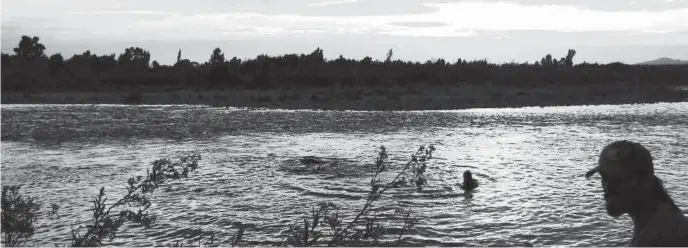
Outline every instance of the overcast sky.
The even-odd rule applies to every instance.
[[[423,61],[433,58],[442,58],[451,61],[462,58],[471,60],[485,58],[493,62],[534,62],[550,52],[556,58],[564,56],[569,48],[578,50],[574,61],[635,63],[662,57],[688,59],[688,0],[454,0],[175,0],[1,0],[2,52],[11,52],[22,34],[40,37],[49,54],[61,52],[65,57],[88,50],[98,54],[121,53],[125,47],[138,46],[150,51],[153,59],[165,64],[173,63],[180,48],[184,57],[198,62],[207,61],[213,48],[220,47],[228,57],[248,58],[261,54],[308,53],[320,47],[328,58],[344,57],[360,58],[367,56],[383,60],[387,50],[393,49],[396,58]]]

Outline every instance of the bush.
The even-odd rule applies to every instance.
[[[179,159],[179,161],[173,162],[168,159],[162,159],[154,161],[151,169],[147,171],[147,177],[130,178],[127,182],[127,194],[115,202],[108,205],[104,186],[100,189],[99,194],[92,202],[93,206],[92,210],[93,214],[92,224],[86,226],[85,232],[81,232],[81,228],[72,229],[72,246],[77,247],[89,246],[87,247],[101,246],[105,238],[112,240],[115,236],[119,228],[126,221],[131,221],[142,225],[148,227],[155,221],[156,217],[147,213],[151,203],[146,194],[151,193],[167,180],[179,179],[188,177],[189,173],[195,171],[198,167],[198,161],[202,158],[197,154],[193,154]],[[138,210],[134,211],[129,208],[132,206],[139,206]]]
[[[106,238],[112,240],[124,222],[129,221],[148,227],[155,222],[156,217],[147,211],[151,204],[147,194],[154,192],[161,184],[169,180],[185,178],[198,168],[198,161],[202,158],[198,153],[182,157],[177,161],[166,159],[160,159],[153,162],[145,177],[129,178],[127,182],[127,193],[118,200],[108,202],[104,187],[100,188],[99,193],[91,202],[93,208],[91,209],[93,218],[90,224],[76,228],[72,228],[72,238],[71,246],[77,247],[86,246],[90,247],[102,246]],[[6,246],[25,246],[34,233],[35,229],[33,225],[41,205],[34,202],[34,198],[21,196],[18,192],[21,186],[3,186],[2,197],[2,243]],[[51,204],[51,209],[47,216],[56,216],[60,206],[56,204]],[[134,211],[132,207],[139,207]]]
[[[387,223],[382,223],[376,211],[372,210],[374,204],[389,188],[414,187],[419,191],[427,182],[425,175],[427,168],[427,161],[431,159],[435,149],[432,145],[428,147],[421,146],[390,182],[383,182],[380,177],[381,173],[394,169],[387,162],[388,156],[384,147],[380,148],[371,171],[373,175],[370,181],[370,188],[364,205],[357,211],[347,214],[331,203],[322,203],[312,209],[309,217],[304,217],[292,225],[283,233],[283,245],[306,246],[320,245],[337,246],[365,245],[369,242],[377,243],[379,239],[388,234],[386,227]],[[153,192],[162,184],[170,180],[185,178],[197,169],[201,156],[197,154],[192,154],[175,161],[166,158],[154,161],[144,177],[128,178],[125,195],[115,201],[109,201],[104,187],[101,187],[98,194],[90,203],[93,218],[84,226],[71,229],[71,246],[78,247],[87,246],[92,247],[101,246],[115,238],[121,226],[126,222],[133,222],[149,228],[154,223],[157,217],[148,213],[151,203],[148,195]],[[4,186],[2,194],[2,241],[5,246],[22,246],[27,244],[35,230],[33,225],[40,207],[31,197],[24,197],[19,194],[20,186]],[[393,214],[403,221],[402,230],[397,239],[397,246],[401,240],[402,235],[414,225],[415,221],[408,210],[397,208]],[[229,240],[228,246],[240,245],[246,229],[249,225],[242,225]],[[52,204],[47,216],[56,216],[60,206]],[[216,246],[214,233],[207,246]],[[168,246],[181,246],[179,241]]]
[[[5,246],[24,246],[34,234],[35,228],[33,224],[37,219],[37,213],[40,209],[41,205],[33,201],[36,199],[29,197],[24,197],[18,193],[22,186],[3,186],[2,191],[2,215],[2,244]]]
[[[421,146],[406,165],[402,168],[390,182],[383,183],[379,176],[383,172],[390,169],[386,164],[388,157],[385,147],[381,147],[372,170],[373,176],[370,182],[370,188],[365,203],[361,209],[357,211],[353,218],[346,222],[346,214],[339,212],[337,206],[331,203],[320,203],[317,211],[314,206],[309,217],[304,217],[292,225],[284,233],[284,244],[292,246],[356,246],[365,245],[365,242],[370,241],[377,243],[386,233],[384,226],[379,220],[377,213],[370,214],[370,209],[376,200],[381,198],[384,192],[390,188],[409,186],[412,182],[419,191],[427,182],[424,174],[427,168],[426,162],[430,159],[435,149],[432,145],[428,147]],[[396,215],[403,217],[403,231],[409,230],[414,225],[414,219],[410,217],[411,212],[400,208],[395,211]],[[397,240],[398,245],[404,232],[401,232]]]

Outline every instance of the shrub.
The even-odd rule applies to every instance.
[[[382,197],[383,193],[390,188],[408,186],[410,182],[414,182],[419,191],[427,182],[424,174],[427,167],[426,161],[430,160],[435,149],[432,145],[428,147],[421,146],[416,153],[412,155],[411,159],[396,175],[390,182],[384,183],[379,177],[381,173],[389,169],[385,162],[389,159],[384,146],[380,147],[373,169],[373,176],[370,182],[370,188],[364,205],[350,221],[346,222],[345,215],[338,211],[336,205],[329,203],[320,203],[318,209],[313,207],[310,216],[310,222],[308,217],[304,217],[289,227],[283,237],[284,244],[294,246],[357,246],[366,241],[376,242],[386,234],[384,225],[379,222],[377,213],[370,214],[370,209],[374,202]],[[411,211],[398,208],[395,213],[404,217],[403,230],[409,230],[413,225],[414,219],[410,217]],[[401,232],[396,244],[400,243],[403,232]],[[410,171],[410,181],[404,180]]]
[[[25,197],[19,194],[20,186],[3,186],[2,191],[2,211],[1,215],[2,235],[2,244],[5,246],[22,246],[26,244],[34,234],[35,228],[33,224],[37,219],[37,213],[40,209],[41,205],[33,201],[36,199],[29,197]]]
[[[289,227],[283,234],[283,245],[306,246],[320,245],[335,246],[343,246],[361,245],[367,242],[376,242],[387,234],[386,223],[381,222],[377,210],[373,210],[374,203],[381,198],[384,192],[390,188],[409,187],[415,186],[418,191],[427,183],[425,175],[427,168],[427,161],[431,159],[435,149],[432,145],[428,147],[421,146],[390,182],[383,182],[379,175],[392,169],[387,161],[388,156],[384,147],[380,148],[371,171],[373,175],[370,181],[370,189],[367,195],[365,204],[358,210],[350,214],[340,211],[336,205],[331,203],[320,203],[317,208],[313,207],[309,217],[304,217]],[[157,217],[147,212],[151,205],[148,195],[153,192],[162,184],[168,181],[187,177],[198,168],[198,162],[202,157],[197,154],[192,154],[175,161],[164,159],[155,160],[147,171],[146,176],[128,178],[125,195],[113,202],[106,197],[105,188],[101,187],[98,194],[91,202],[92,219],[84,226],[72,228],[70,245],[76,247],[87,246],[91,247],[104,245],[105,241],[114,239],[121,226],[127,221],[136,223],[149,228],[155,221]],[[5,246],[22,246],[27,244],[35,230],[33,225],[41,205],[34,202],[34,198],[21,196],[18,192],[21,186],[4,186],[2,194],[2,241]],[[401,208],[396,208],[393,215],[404,221],[397,240],[398,246],[404,233],[413,227],[415,220],[411,215],[411,211]],[[228,239],[228,246],[239,246],[248,225],[241,225],[236,233]],[[47,216],[56,216],[60,206],[52,203]],[[215,234],[211,235],[210,242],[203,245],[215,246]],[[176,247],[182,245],[179,241],[168,245]]]
[[[197,154],[193,154],[179,159],[179,161],[173,162],[168,159],[160,159],[153,162],[151,169],[147,171],[147,177],[129,178],[127,182],[127,194],[123,197],[115,202],[108,205],[105,195],[105,188],[101,187],[99,194],[92,202],[93,219],[91,224],[87,225],[85,231],[81,233],[81,228],[72,229],[72,246],[76,247],[89,246],[87,247],[101,246],[105,238],[112,240],[115,236],[120,226],[126,221],[130,221],[138,223],[148,228],[155,221],[156,217],[151,215],[147,211],[151,204],[146,194],[151,193],[167,180],[179,179],[188,177],[188,173],[195,171],[198,167],[198,161],[202,158]],[[133,205],[139,207],[138,211],[133,211],[128,207]]]
[[[154,161],[151,168],[147,172],[147,176],[128,179],[126,188],[127,192],[123,197],[113,202],[108,202],[104,187],[100,188],[99,193],[91,202],[93,208],[91,209],[93,218],[90,223],[72,230],[72,239],[71,246],[77,247],[84,246],[101,246],[106,238],[112,240],[123,223],[127,221],[138,223],[149,228],[156,218],[147,211],[151,204],[147,194],[152,193],[163,183],[169,180],[185,178],[198,168],[198,161],[202,159],[198,153],[182,157],[176,162],[165,158]],[[35,229],[33,225],[41,205],[34,202],[34,198],[21,196],[19,192],[20,186],[3,186],[2,197],[2,243],[6,246],[25,246],[34,233]],[[51,208],[47,216],[56,216],[60,206],[56,204],[51,204]],[[243,233],[242,228],[231,243],[238,243]],[[139,207],[133,211],[132,207]]]

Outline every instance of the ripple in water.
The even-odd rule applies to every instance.
[[[367,169],[373,162],[379,145],[386,146],[393,166],[401,166],[421,144],[432,143],[437,149],[428,169],[429,187],[420,192],[410,189],[391,189],[376,206],[382,207],[402,206],[412,210],[420,222],[403,240],[411,245],[507,246],[518,245],[615,246],[628,244],[631,222],[627,217],[613,219],[604,212],[598,178],[584,179],[583,175],[596,161],[597,154],[604,144],[619,139],[638,140],[654,153],[658,173],[679,206],[688,206],[688,186],[679,182],[688,177],[686,148],[688,116],[688,103],[663,104],[442,111],[371,112],[361,111],[278,111],[212,108],[200,106],[50,105],[2,105],[2,185],[23,184],[22,191],[46,203],[60,203],[60,219],[39,218],[33,245],[44,246],[69,242],[69,227],[89,220],[88,202],[102,185],[111,196],[123,194],[126,178],[144,174],[149,163],[158,158],[193,151],[203,154],[199,170],[188,179],[167,183],[153,195],[152,211],[159,216],[155,225],[148,229],[132,226],[125,226],[112,245],[137,246],[160,245],[209,237],[212,232],[221,240],[232,235],[240,223],[256,225],[243,236],[249,244],[270,245],[280,241],[279,233],[320,201],[333,201],[345,209],[358,209],[363,203],[370,175]],[[472,197],[465,197],[458,187],[465,169],[470,169],[482,184]],[[322,157],[336,165],[316,171],[299,165],[298,158],[306,156]]]

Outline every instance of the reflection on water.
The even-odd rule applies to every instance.
[[[251,244],[272,244],[281,240],[278,233],[321,200],[334,201],[346,208],[357,209],[364,202],[369,176],[358,174],[373,163],[379,145],[386,146],[392,161],[401,165],[420,144],[432,143],[438,148],[427,172],[429,186],[419,193],[410,188],[389,190],[377,206],[402,206],[412,210],[420,221],[405,241],[418,245],[522,245],[528,242],[538,245],[608,246],[625,244],[629,240],[631,224],[627,217],[613,219],[604,213],[598,176],[587,180],[582,176],[596,161],[596,155],[604,144],[619,139],[639,140],[653,152],[659,174],[679,206],[688,207],[688,185],[679,182],[687,178],[688,103],[507,109],[484,109],[453,111],[369,112],[343,111],[276,111],[214,108],[197,106],[41,105],[2,105],[2,185],[23,184],[23,192],[38,197],[43,203],[60,203],[60,219],[40,218],[37,224],[36,245],[50,246],[69,241],[69,227],[90,219],[87,201],[97,194],[98,186],[105,186],[108,194],[123,195],[126,178],[144,173],[148,163],[160,157],[195,151],[203,155],[199,170],[188,179],[165,184],[153,197],[152,211],[159,216],[153,228],[125,227],[115,241],[116,245],[160,245],[183,239],[196,239],[214,232],[229,236],[238,222],[257,224],[243,236]],[[324,157],[337,162],[343,173],[304,173],[284,168],[301,156]],[[482,183],[471,199],[464,197],[458,185],[466,168]]]

